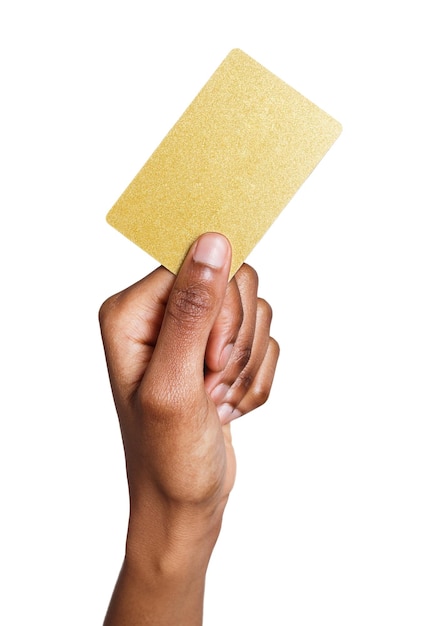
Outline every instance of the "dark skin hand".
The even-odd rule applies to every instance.
[[[269,395],[279,354],[278,344],[270,335],[271,310],[268,304],[257,296],[257,276],[253,269],[244,264],[228,283],[232,249],[224,236],[207,232],[193,244],[177,276],[160,267],[142,280],[106,301],[100,309],[100,323],[112,390],[120,423],[125,453],[130,500],[130,516],[124,562],[104,622],[104,626],[200,626],[202,622],[204,587],[207,566],[221,527],[223,512],[235,479],[235,456],[231,441],[230,422],[263,404]]]

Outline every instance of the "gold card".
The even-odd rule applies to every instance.
[[[232,276],[341,133],[341,124],[239,49],[233,49],[227,56],[126,189],[108,213],[106,221],[174,273],[178,270],[190,246],[199,235],[209,231],[220,232],[230,240],[233,252]]]

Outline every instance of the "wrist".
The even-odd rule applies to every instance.
[[[201,572],[205,573],[214,547],[220,532],[225,502],[211,510],[207,510],[203,506],[151,501],[144,501],[144,505],[136,508],[132,504],[126,546],[126,560],[131,566],[143,571],[143,576],[159,576],[164,578],[183,577],[189,579],[192,573],[197,576]]]

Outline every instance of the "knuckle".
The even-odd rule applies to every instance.
[[[183,288],[175,290],[169,304],[169,312],[177,321],[186,322],[195,321],[204,316],[214,305],[214,300],[213,295],[207,285],[200,283]]]
[[[101,328],[107,328],[112,318],[115,318],[116,314],[118,295],[113,295],[106,299],[99,308],[98,317]]]
[[[269,341],[270,343],[270,347],[269,345],[270,350],[272,350],[275,355],[275,358],[278,359],[280,355],[280,346],[276,339],[272,337],[270,337]]]
[[[251,266],[245,263],[240,267],[236,275],[236,278],[249,282],[255,289],[257,289],[259,281],[258,275],[255,269]]]
[[[244,388],[246,391],[250,389],[253,381],[253,377],[250,372],[246,371],[245,371],[240,374],[239,378],[239,382],[238,386]]]
[[[271,386],[266,384],[257,384],[252,387],[251,391],[254,404],[257,407],[261,406],[266,403],[270,396]]]
[[[233,353],[232,357],[236,365],[242,370],[246,367],[250,359],[251,353],[251,345],[241,345],[243,346],[238,346],[233,349]],[[247,372],[244,375],[245,378],[248,378]]]
[[[270,324],[272,320],[273,313],[271,305],[265,300],[262,298],[258,298],[257,303],[258,312],[267,323]]]

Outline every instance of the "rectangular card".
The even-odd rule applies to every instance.
[[[232,276],[341,133],[341,124],[238,48],[234,49],[228,55],[163,140],[108,213],[106,221],[175,274],[178,270],[190,246],[200,234],[210,231],[221,232],[230,240],[233,251]]]

